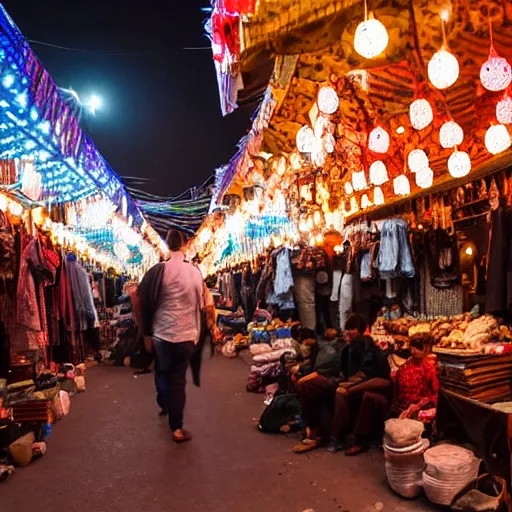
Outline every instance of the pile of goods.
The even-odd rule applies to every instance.
[[[404,349],[408,348],[409,339],[416,334],[427,333],[431,334],[435,342],[434,351],[440,353],[462,353],[467,355],[484,353],[489,354],[497,354],[512,353],[512,333],[509,327],[504,325],[500,326],[497,320],[491,315],[486,315],[476,318],[470,313],[450,317],[442,317],[429,321],[408,317],[392,320],[378,319],[371,332],[381,338],[386,335],[391,336],[395,346]]]

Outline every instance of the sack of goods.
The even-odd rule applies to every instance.
[[[426,496],[430,501],[439,505],[448,506],[452,503],[453,499],[468,483],[476,479],[481,461],[471,451],[459,446],[447,443],[438,445],[426,451],[424,457],[426,466],[423,475],[423,485]]]
[[[430,445],[429,439],[421,439],[424,427],[421,422],[407,419],[391,419],[386,422],[385,427],[384,448],[386,473],[389,485],[396,493],[405,498],[413,498],[419,496],[422,492],[422,475],[425,465],[423,455]]]

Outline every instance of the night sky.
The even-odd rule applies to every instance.
[[[99,149],[119,175],[145,177],[151,179],[144,188],[150,192],[165,195],[177,195],[190,186],[199,185],[220,165],[226,163],[234,152],[237,141],[247,132],[251,111],[238,111],[223,119],[220,111],[217,84],[211,50],[183,50],[209,46],[209,41],[204,35],[203,22],[206,15],[199,8],[208,6],[207,0],[175,0],[164,2],[157,0],[60,0],[4,0],[3,4],[26,38],[97,53],[84,53],[60,50],[30,43],[58,86],[75,89],[84,98],[91,94],[102,96],[104,105],[95,118],[88,120],[88,130]],[[115,56],[103,53],[125,53],[138,55]]]

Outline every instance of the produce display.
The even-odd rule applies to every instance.
[[[475,318],[470,312],[452,317],[441,317],[428,321],[411,317],[404,317],[394,320],[378,319],[371,332],[381,338],[386,335],[391,336],[395,345],[401,348],[407,348],[410,337],[420,333],[430,333],[434,339],[435,343],[434,351],[462,351],[472,353],[499,353],[508,352],[507,348],[512,348],[504,345],[512,342],[512,333],[509,327],[505,325],[500,325],[496,318],[490,315],[485,315]]]

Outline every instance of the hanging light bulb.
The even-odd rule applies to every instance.
[[[362,171],[358,172],[353,172],[352,177],[352,185],[354,190],[357,191],[361,191],[367,188],[367,183],[365,173],[363,169]]]
[[[510,147],[512,142],[510,136],[506,127],[501,124],[491,126],[486,132],[485,137],[485,144],[486,148],[491,154],[495,155],[500,153],[504,151]]]
[[[390,143],[390,138],[388,132],[379,126],[370,131],[368,146],[371,151],[384,154],[388,151]]]
[[[354,193],[354,189],[352,185],[348,180],[345,184],[345,191],[346,195],[351,195]]]
[[[504,124],[512,124],[512,98],[506,93],[503,98],[499,101],[496,107],[496,116],[499,123]]]
[[[370,166],[369,170],[370,178],[370,182],[375,185],[379,186],[385,183],[389,180],[388,174],[386,166],[381,160],[373,162]]]
[[[8,207],[8,198],[4,194],[0,194],[0,211],[5,212],[7,211]]]
[[[446,89],[454,84],[457,80],[459,76],[459,64],[457,58],[444,47],[443,47],[434,54],[428,65],[428,73],[429,79],[433,86],[441,90]]]
[[[429,161],[428,157],[424,151],[420,149],[414,149],[409,153],[408,158],[408,166],[411,172],[416,173],[429,166]]]
[[[317,104],[320,111],[325,114],[329,115],[333,114],[337,111],[339,104],[339,98],[336,91],[333,87],[327,86],[323,86],[319,91],[317,99]]]
[[[487,61],[482,66],[480,72],[480,79],[483,86],[486,89],[493,92],[505,90],[509,86],[512,81],[512,70],[510,65],[506,59],[499,56],[492,43],[492,28],[491,31],[491,44],[490,53]]]
[[[374,204],[377,205],[381,205],[385,204],[385,201],[383,193],[380,187],[376,186],[374,190]]]
[[[425,167],[416,173],[416,182],[417,186],[423,189],[428,188],[432,186],[433,182],[434,173],[429,167]]]
[[[15,201],[10,201],[8,207],[10,213],[15,217],[21,217],[21,216],[23,212],[23,206],[19,203]]]
[[[471,161],[469,156],[466,152],[455,150],[448,160],[448,169],[451,176],[455,178],[460,178],[465,176],[470,173],[471,167]]]
[[[306,126],[301,127],[296,136],[296,142],[298,150],[302,153],[310,153],[314,151],[316,138],[313,131],[309,126],[305,125]]]
[[[366,209],[372,206],[367,194],[363,194],[363,195],[361,199],[361,207],[362,209]]]
[[[374,18],[373,13],[366,15],[367,7],[365,1],[365,21],[361,22],[356,29],[354,41],[354,48],[358,54],[367,59],[371,59],[376,57],[382,53],[386,48],[389,41],[389,37],[385,26],[379,21]]]
[[[406,175],[401,175],[397,177],[396,177],[393,182],[394,190],[395,195],[403,196],[411,194],[410,193],[410,183]]]
[[[442,147],[446,149],[453,148],[458,145],[462,143],[464,137],[464,133],[461,127],[456,122],[452,121],[447,121],[441,126],[439,135],[440,139],[440,143]]]
[[[409,109],[409,114],[411,123],[413,127],[417,130],[421,130],[427,127],[433,120],[433,112],[430,103],[425,99],[420,98],[412,102]]]

